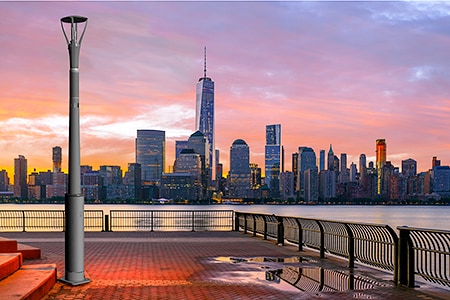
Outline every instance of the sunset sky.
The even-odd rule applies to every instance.
[[[12,181],[14,160],[19,154],[28,158],[28,171],[51,169],[51,149],[57,145],[63,148],[63,168],[67,171],[68,137],[68,80],[69,66],[67,46],[60,25],[61,16],[80,15],[90,18],[81,48],[80,63],[81,163],[97,168],[101,165],[121,165],[125,172],[128,163],[135,162],[136,129],[166,130],[166,163],[173,166],[175,141],[187,139],[195,130],[195,88],[198,78],[203,76],[203,47],[207,47],[207,75],[215,81],[216,144],[226,171],[229,167],[229,151],[234,139],[244,139],[250,147],[251,161],[264,167],[265,125],[281,123],[287,170],[291,170],[291,156],[301,146],[313,147],[317,155],[332,144],[335,154],[348,153],[348,166],[363,153],[374,162],[376,138],[387,139],[387,160],[400,167],[402,159],[417,159],[419,172],[429,170],[434,155],[445,165],[450,165],[450,2],[190,2],[170,2],[0,2],[0,169],[6,169]]]

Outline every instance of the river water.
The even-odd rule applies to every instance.
[[[110,210],[232,210],[244,212],[271,214],[286,216],[323,219],[328,220],[360,222],[366,223],[385,224],[390,225],[394,230],[398,226],[405,226],[437,229],[450,230],[450,206],[378,206],[336,205],[164,205],[124,205],[120,204],[112,205],[97,204],[99,205],[86,204],[84,210],[103,210],[105,214],[109,214]],[[0,210],[64,210],[64,204],[0,204]]]

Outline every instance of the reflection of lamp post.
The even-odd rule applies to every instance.
[[[69,185],[67,194],[65,196],[65,214],[66,218],[65,235],[65,277],[61,280],[66,283],[73,285],[80,285],[90,281],[84,277],[84,198],[81,192],[80,159],[80,136],[79,113],[79,53],[82,39],[87,27],[87,18],[80,16],[68,16],[61,19],[61,26],[68,46],[70,63],[70,72],[69,76],[70,86],[69,129]],[[64,29],[63,23],[69,23],[71,27],[71,35],[69,40]],[[78,41],[77,28],[79,23],[85,23],[83,31]]]

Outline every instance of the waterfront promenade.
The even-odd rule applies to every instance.
[[[347,268],[345,261],[330,257],[320,260],[317,252],[307,251],[298,252],[296,246],[279,246],[273,241],[267,241],[238,232],[87,232],[85,239],[85,275],[92,281],[88,284],[79,286],[69,286],[58,282],[44,299],[351,299],[450,299],[450,291],[418,282],[419,288],[396,287],[392,281],[392,274],[357,265],[353,270]],[[18,240],[23,243],[41,248],[42,258],[38,262],[31,260],[24,263],[56,263],[58,270],[58,279],[64,275],[64,233],[58,232],[36,233],[24,232],[22,233],[0,233],[1,236]],[[281,274],[304,291],[272,276],[272,270],[281,270]]]

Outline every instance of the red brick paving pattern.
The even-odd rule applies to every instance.
[[[281,284],[268,283],[264,277],[264,271],[259,264],[223,262],[217,261],[216,257],[287,257],[305,254],[291,246],[279,247],[272,242],[234,232],[131,232],[95,233],[87,232],[85,242],[85,274],[92,282],[79,286],[73,286],[57,283],[44,299],[223,299],[393,299],[450,299],[450,292],[436,293],[436,289],[431,289],[432,293],[427,293],[428,290],[411,289],[395,286],[387,281],[379,279],[386,287],[360,291],[328,292],[302,292],[289,286],[289,289],[280,288]],[[19,240],[42,249],[43,259],[38,263],[56,263],[58,267],[58,277],[64,277],[64,233],[16,233],[11,235]]]

